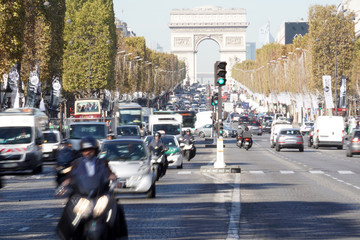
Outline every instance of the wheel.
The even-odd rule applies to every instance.
[[[185,151],[184,156],[187,161],[190,161],[190,151]]]
[[[274,143],[272,142],[271,141],[270,147],[273,148],[275,147]]]
[[[159,181],[161,171],[160,171],[159,167],[157,167],[154,169],[155,175],[155,180],[158,181]]]
[[[182,162],[180,166],[177,166],[177,169],[182,169],[183,168],[183,164]]]
[[[315,144],[314,143],[314,148],[317,149],[319,148],[319,146]]]
[[[200,132],[199,135],[200,138],[205,138],[205,133],[204,132]]]
[[[277,144],[275,149],[278,153],[280,150],[280,145]]]
[[[312,141],[309,140],[308,145],[308,147],[312,147],[313,143],[312,145]]]
[[[34,169],[33,169],[32,173],[34,174],[38,174],[42,173],[43,168],[42,164],[38,166]]]
[[[245,148],[248,152],[249,147],[247,144],[245,147]]]
[[[114,231],[115,229],[114,234],[116,236],[111,236],[110,239],[128,239],[128,229],[124,211],[122,205],[118,204],[117,207],[118,211],[117,212],[117,220],[115,224]]]
[[[353,155],[351,149],[348,149],[346,153],[347,158],[348,157],[352,157]]]
[[[153,183],[153,184],[150,188],[146,193],[146,197],[149,198],[155,198],[156,196],[156,190],[155,183]]]
[[[300,147],[299,150],[300,152],[304,152],[304,147]]]

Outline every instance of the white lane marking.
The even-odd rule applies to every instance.
[[[317,170],[313,171],[308,171],[312,174],[324,174],[324,172],[320,170]]]
[[[283,170],[279,172],[282,174],[294,174],[294,171],[291,171]]]
[[[31,227],[24,227],[22,228],[21,228],[17,231],[22,232],[23,232],[29,229]]]
[[[340,174],[354,174],[354,172],[346,170],[341,170],[337,172]]]
[[[249,171],[250,174],[264,174],[264,172],[262,171]]]
[[[183,171],[176,173],[182,175],[191,174],[191,171]]]
[[[230,216],[230,221],[228,227],[227,240],[236,240],[240,239],[238,234],[240,221],[241,209],[240,187],[240,174],[236,174],[234,182],[234,189],[232,193],[232,202]]]
[[[48,214],[43,217],[45,218],[50,218],[54,216],[55,215],[49,214]]]

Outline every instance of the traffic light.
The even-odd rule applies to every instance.
[[[214,70],[215,86],[223,87],[226,83],[226,72],[227,74],[226,67],[227,63],[224,61],[216,61],[214,65]]]
[[[223,136],[224,131],[223,127],[223,123],[220,119],[219,124],[219,131],[218,129],[219,136]]]
[[[218,105],[218,101],[219,101],[218,97],[218,93],[215,93],[213,97],[212,95],[212,106]]]

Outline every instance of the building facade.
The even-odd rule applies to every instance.
[[[339,4],[338,9],[338,11],[342,11],[346,13],[349,12],[353,11],[355,14],[355,21],[354,19],[355,25],[355,35],[358,39],[360,36],[360,0],[344,0]]]
[[[303,36],[308,33],[309,27],[308,23],[306,22],[284,22],[281,26],[276,38],[276,42],[280,44],[286,45],[287,44],[292,44],[295,37],[299,35]]]

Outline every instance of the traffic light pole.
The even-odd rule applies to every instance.
[[[219,86],[218,89],[218,94],[219,98],[218,105],[218,112],[217,137],[218,135],[217,142],[217,157],[215,162],[214,163],[214,168],[225,168],[226,166],[224,159],[224,155],[223,150],[224,150],[223,137],[220,133],[220,125],[221,125],[223,120],[222,117],[222,95],[221,86]]]

